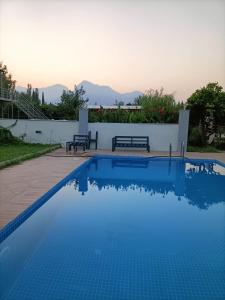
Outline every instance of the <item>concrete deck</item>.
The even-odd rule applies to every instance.
[[[21,164],[13,166],[0,170],[0,228],[1,228],[14,218],[58,182],[70,172],[81,164],[91,156],[95,154],[124,155],[157,156],[168,156],[168,152],[154,152],[148,153],[144,151],[117,151],[113,152],[109,151],[88,151],[83,153],[81,152],[76,155],[75,153],[66,154],[64,149],[58,149],[58,150],[35,159],[26,161]],[[225,152],[219,153],[186,153],[186,156],[192,158],[203,158],[216,159],[225,163]]]

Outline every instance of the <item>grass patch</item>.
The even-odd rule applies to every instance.
[[[50,152],[60,147],[60,145],[53,145],[33,144],[18,143],[16,144],[0,145],[0,169],[1,169],[7,166],[19,163],[25,160],[40,156],[41,155],[45,153]]]
[[[188,146],[187,151],[190,152],[194,152],[209,153],[216,153],[221,152],[218,149],[212,146],[199,147],[193,146]]]

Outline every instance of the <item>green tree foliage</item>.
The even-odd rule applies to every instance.
[[[16,81],[12,79],[12,75],[8,72],[7,66],[0,62],[0,88],[9,89],[7,90],[14,91],[15,89],[15,87]]]
[[[173,95],[171,94],[164,94],[163,89],[162,87],[159,91],[151,89],[147,91],[144,95],[140,96],[136,99],[135,104],[140,105],[141,105],[145,115],[145,119],[150,123],[174,123],[178,121],[179,110],[184,108],[184,107],[183,103],[176,103]]]
[[[88,101],[87,97],[86,99],[84,98],[85,92],[83,88],[84,87],[78,88],[76,85],[74,91],[68,90],[70,91],[66,91],[64,90],[62,95],[61,97],[61,101],[58,105],[58,107],[65,119],[73,119],[71,120],[77,119],[78,115],[79,109],[85,107],[85,106]]]
[[[205,142],[200,129],[199,127],[194,127],[190,128],[189,140],[189,144],[192,146],[199,147],[204,146]]]
[[[1,145],[8,144],[17,143],[21,143],[21,142],[18,138],[14,137],[9,129],[5,128],[0,126],[0,143]]]
[[[40,104],[39,93],[38,88],[32,88],[32,85],[29,83],[27,86],[27,91],[25,92],[19,92],[21,93],[16,92],[18,96],[21,100],[22,101],[28,101],[32,103],[34,105],[38,107],[40,106]]]
[[[5,98],[9,98],[15,93],[15,89],[16,81],[12,79],[12,75],[8,72],[7,66],[0,62],[0,94]],[[7,117],[9,117],[12,112],[12,105],[10,102],[4,101],[6,102],[0,101],[0,113],[2,118]],[[17,109],[14,108],[15,112]]]
[[[143,95],[138,97],[135,101],[134,105],[139,105],[141,109],[133,110],[129,110],[129,105],[127,110],[122,109],[119,105],[117,110],[108,110],[101,108],[99,110],[91,111],[89,114],[89,122],[104,122],[137,123],[176,123],[178,120],[179,110],[184,108],[183,103],[176,103],[174,99],[173,95],[167,95],[163,94],[163,89],[159,90],[150,90]]]
[[[133,111],[122,109],[119,107],[116,109],[105,109],[101,108],[97,110],[90,110],[89,113],[89,122],[99,122],[118,123],[143,123],[144,121],[144,116],[142,111]]]
[[[125,105],[124,101],[120,101],[116,100],[114,104],[114,105],[119,106],[124,106]]]
[[[216,82],[214,83],[209,83],[204,87],[195,91],[187,100],[187,108],[190,109],[190,121],[191,127],[199,127],[201,131],[203,139],[206,141],[211,134],[215,134],[218,132],[220,125],[225,126],[225,93],[222,87]]]
[[[134,104],[140,106],[141,108],[137,110],[129,110],[129,105],[127,110],[121,109],[119,105],[117,110],[108,110],[101,108],[99,110],[91,111],[89,114],[89,122],[106,122],[133,123],[176,123],[178,120],[179,110],[184,108],[183,103],[176,103],[173,95],[168,95],[163,93],[163,89],[159,90],[151,90],[147,91],[144,95],[140,96],[135,100]]]
[[[105,122],[136,123],[150,123],[154,122],[159,123],[174,123],[178,121],[178,111],[185,106],[181,103],[176,103],[174,99],[173,95],[168,95],[163,93],[163,89],[159,90],[150,90],[143,95],[137,98],[133,104],[142,106],[137,110],[122,109],[121,107],[125,103],[116,101],[118,109],[114,110],[106,110],[102,108],[95,110],[89,112],[89,122]],[[44,93],[42,93],[41,102],[39,98],[39,92],[37,88],[33,89],[31,84],[28,84],[26,93],[17,93],[22,100],[30,101],[41,109],[46,116],[51,119],[67,119],[71,120],[78,119],[78,113],[79,109],[85,106],[88,101],[85,97],[85,92],[82,87],[80,88],[75,87],[75,91],[63,91],[60,103],[54,104],[46,104],[44,98]],[[0,71],[4,76],[4,86],[10,87],[15,89],[15,81],[12,81],[12,77],[8,74],[7,67],[0,63]],[[11,108],[10,105],[6,104],[6,110],[1,110],[6,116],[10,117]],[[26,117],[23,112],[18,111],[15,106],[14,112],[14,116]],[[129,107],[133,103],[129,103]]]
[[[33,89],[31,84],[28,84],[27,89],[27,97],[28,95],[27,99],[31,101],[34,105],[38,106],[40,105],[39,92],[38,88],[35,88]]]
[[[42,96],[41,103],[43,106],[45,103],[44,92],[42,92]]]
[[[63,91],[60,103],[54,104],[50,103],[50,104],[45,103],[44,97],[44,93],[42,93],[42,97],[40,102],[39,95],[39,91],[37,88],[33,89],[31,85],[32,84],[28,84],[27,93],[20,93],[19,96],[23,99],[24,97],[35,105],[39,107],[46,116],[50,119],[66,119],[71,120],[78,119],[78,113],[80,108],[84,107],[88,100],[84,98],[85,92],[82,87],[80,88],[75,87],[75,91]]]
[[[27,94],[31,99],[32,95],[32,85],[28,83],[27,88]]]
[[[39,106],[40,105],[39,92],[38,88],[34,88],[36,89],[33,89],[32,96],[32,102],[37,106]]]
[[[62,119],[66,119],[62,112],[59,108],[59,106],[51,103],[49,104],[46,103],[41,106],[41,109],[46,116],[50,119],[56,119],[54,120]]]
[[[75,91],[64,91],[61,97],[61,102],[58,104],[46,104],[44,98],[44,93],[42,93],[42,97],[40,102],[39,96],[39,92],[38,88],[32,88],[30,82],[27,86],[27,91],[19,93],[15,91],[15,87],[16,81],[12,80],[12,76],[8,72],[7,66],[0,62],[0,89],[7,89],[11,93],[16,93],[20,97],[22,102],[25,101],[30,101],[34,105],[38,106],[44,113],[48,117],[52,119],[73,119],[78,117],[78,112],[80,108],[84,107],[88,100],[84,98],[85,92],[82,87],[80,88],[75,87]],[[26,118],[27,116],[14,105],[14,107],[11,103],[0,101],[0,109],[1,117],[11,118],[14,117],[18,117]]]

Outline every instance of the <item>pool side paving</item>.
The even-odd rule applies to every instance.
[[[69,157],[50,157],[45,155],[32,160],[26,161],[21,164],[6,168],[0,171],[0,228],[1,228],[14,218],[21,212],[24,210],[38,198],[42,195],[74,169],[84,162],[87,158]]]
[[[111,151],[88,151],[84,153],[80,152],[76,155],[72,154],[66,154],[64,149],[59,149],[55,151],[32,160],[26,161],[20,164],[0,170],[0,228],[1,228],[14,218],[58,182],[74,169],[88,159],[88,157],[97,154],[119,155],[156,156],[168,156],[168,152],[154,152],[148,153],[144,151],[116,151],[112,153]],[[225,164],[225,152],[220,153],[186,153],[186,157],[192,158],[213,159],[219,160]]]

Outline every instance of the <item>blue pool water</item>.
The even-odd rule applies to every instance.
[[[144,158],[95,157],[86,163],[41,199],[30,209],[1,231],[0,238],[0,299],[27,300],[38,299],[115,300],[202,299],[225,299],[225,167],[214,162],[195,160]]]

